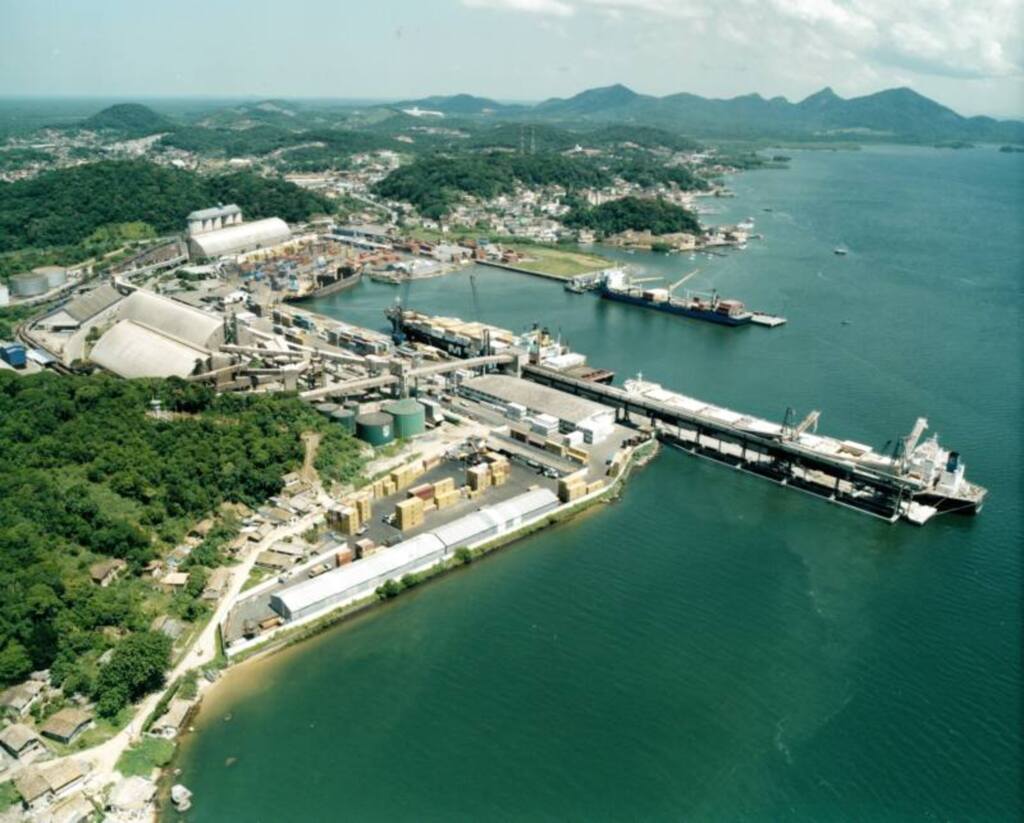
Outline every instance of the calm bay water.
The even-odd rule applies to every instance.
[[[747,173],[731,181],[738,197],[717,202],[710,223],[752,216],[766,237],[739,254],[713,259],[620,254],[624,261],[674,280],[698,265],[702,271],[690,283],[789,317],[782,329],[725,329],[566,293],[555,283],[491,270],[477,269],[479,319],[512,328],[544,323],[601,365],[742,410],[781,420],[786,407],[822,409],[821,431],[879,445],[908,431],[918,414],[966,457],[969,477],[991,489],[980,518],[940,517],[924,528],[886,524],[668,450],[632,479],[622,500],[537,536],[271,659],[244,667],[209,699],[176,764],[196,797],[189,821],[646,819],[755,820],[1011,820],[1019,816],[1021,755],[1022,319],[1024,157],[994,151],[876,148],[859,152],[796,152],[790,170]],[[412,285],[408,303],[416,309],[471,318],[476,311],[467,273]],[[370,282],[310,307],[356,323],[377,326],[398,289]]]

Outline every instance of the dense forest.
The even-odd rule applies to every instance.
[[[106,649],[123,647],[122,630],[143,634],[154,617],[165,610],[191,621],[206,608],[197,599],[205,580],[204,564],[215,565],[221,561],[219,546],[229,532],[211,535],[193,554],[189,588],[169,603],[137,574],[144,565],[178,543],[192,523],[214,511],[226,500],[256,506],[280,490],[282,474],[299,466],[303,453],[300,432],[315,429],[322,432],[322,473],[341,480],[352,480],[362,467],[359,443],[291,395],[215,395],[210,390],[177,380],[124,381],[105,376],[59,377],[49,374],[21,376],[0,372],[0,545],[0,685],[18,682],[33,670],[51,667],[54,679],[72,690],[98,698],[111,690],[120,668],[109,666],[127,656],[167,657],[160,641],[132,641],[141,647],[117,652],[108,667],[98,667],[97,659]],[[106,589],[90,582],[88,566],[105,558],[122,558],[128,565],[127,574]],[[151,681],[133,670],[139,681],[125,682],[100,710],[112,715]],[[152,398],[160,398],[173,419],[157,421],[147,414]]]
[[[142,161],[105,161],[43,173],[35,178],[0,184],[0,253],[21,252],[18,256],[0,261],[0,275],[47,262],[71,263],[114,248],[110,242],[87,242],[93,239],[117,241],[112,227],[128,224],[145,224],[151,228],[150,234],[182,231],[187,213],[220,202],[237,202],[248,220],[275,215],[291,222],[302,221],[319,212],[329,212],[332,207],[327,199],[280,179],[269,179],[245,172],[207,177]]]
[[[660,199],[625,197],[590,208],[578,203],[564,218],[564,223],[569,227],[590,229],[604,236],[615,234],[630,229],[640,231],[648,230],[655,234],[664,234],[682,232],[699,234],[702,230],[696,216],[688,210]]]
[[[332,157],[347,157],[357,153],[385,149],[397,150],[410,147],[388,136],[369,132],[344,129],[315,129],[295,131],[268,124],[262,124],[243,129],[184,126],[160,138],[159,147],[177,148],[204,155],[228,157],[262,156],[281,149],[314,145]]]

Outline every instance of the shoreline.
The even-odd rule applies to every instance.
[[[217,633],[217,641],[226,662],[217,679],[212,682],[200,678],[194,707],[186,733],[175,739],[175,752],[169,763],[155,772],[154,781],[158,787],[157,801],[153,821],[159,821],[163,813],[174,808],[169,802],[169,790],[178,769],[178,762],[185,745],[180,739],[201,733],[195,722],[205,709],[214,708],[205,704],[216,693],[219,699],[227,699],[233,692],[240,693],[238,676],[248,669],[249,664],[266,663],[280,653],[297,649],[305,643],[347,623],[368,615],[392,600],[400,600],[402,594],[467,568],[495,553],[548,528],[572,521],[596,509],[598,505],[611,503],[620,497],[633,471],[643,468],[658,455],[661,445],[655,438],[633,448],[620,473],[606,487],[583,499],[569,503],[524,524],[514,531],[488,539],[470,547],[471,560],[465,562],[453,557],[419,571],[420,581],[393,598],[382,599],[375,593],[332,609],[303,624],[282,631],[264,642],[240,651],[233,659],[223,652],[219,627]]]

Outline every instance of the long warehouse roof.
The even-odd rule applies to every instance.
[[[340,592],[362,585],[420,558],[444,549],[443,543],[433,534],[425,533],[414,537],[392,547],[381,550],[367,558],[340,567],[281,591],[276,595],[289,612],[293,614],[316,604]]]
[[[208,313],[172,299],[144,290],[138,290],[129,295],[119,309],[119,318],[135,321],[194,346],[206,349],[216,346],[218,334],[223,330],[223,319],[219,316]]]
[[[101,337],[90,353],[90,359],[95,363],[119,376],[127,378],[150,377],[186,377],[194,372],[197,361],[203,360],[208,356],[206,352],[170,338],[134,321],[125,319],[118,322]]]
[[[290,239],[291,233],[287,224],[279,218],[274,217],[230,226],[193,236],[188,240],[193,250],[198,250],[198,256],[210,258],[247,251],[280,243]]]
[[[383,576],[438,551],[469,544],[491,528],[503,528],[544,509],[549,510],[558,506],[558,498],[550,489],[539,488],[529,491],[501,503],[486,507],[435,529],[431,532],[422,533],[389,548],[382,549],[369,557],[338,568],[283,590],[275,595],[289,613],[297,613],[333,596]]]

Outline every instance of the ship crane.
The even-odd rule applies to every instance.
[[[788,440],[795,440],[801,435],[809,430],[816,431],[818,421],[820,417],[820,411],[816,410],[812,410],[805,418],[795,425],[791,422],[795,419],[795,411],[791,408],[787,408],[782,430],[783,439]]]
[[[910,457],[917,445],[923,433],[928,427],[928,422],[926,418],[919,417],[915,422],[912,430],[907,436],[903,438],[901,446],[901,467],[905,470]]]
[[[668,291],[670,295],[680,286],[697,274],[700,270],[696,269],[685,275],[675,283],[668,287]]]
[[[639,278],[631,279],[631,284],[636,284],[650,282],[658,281],[664,278],[659,276],[655,276],[651,277]]]

